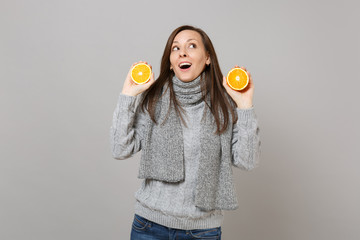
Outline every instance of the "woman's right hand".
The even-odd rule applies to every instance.
[[[133,96],[135,96],[145,91],[146,90],[155,82],[154,77],[154,73],[151,74],[150,79],[147,83],[143,84],[136,84],[131,78],[131,71],[132,67],[139,63],[143,63],[148,64],[147,62],[140,61],[135,63],[131,66],[131,67],[125,80],[122,91],[122,94]],[[150,66],[149,64],[150,68],[152,68],[151,64]]]

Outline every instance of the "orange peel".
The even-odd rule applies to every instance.
[[[226,79],[228,86],[234,90],[238,91],[242,90],[247,87],[247,86],[249,82],[249,77],[246,71],[240,68],[237,67],[232,69],[228,72]]]
[[[131,79],[137,84],[144,84],[149,81],[152,73],[151,67],[147,64],[143,63],[139,63],[135,65],[134,65],[131,70]]]

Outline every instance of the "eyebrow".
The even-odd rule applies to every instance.
[[[193,40],[198,41],[195,39],[188,39],[186,42],[192,41]],[[177,41],[173,41],[173,43],[180,43]]]

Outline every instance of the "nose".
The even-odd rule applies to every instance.
[[[187,54],[184,48],[182,48],[179,52],[180,57],[186,57],[187,55]]]

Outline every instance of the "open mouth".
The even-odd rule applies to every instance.
[[[180,69],[184,69],[183,70],[190,68],[192,64],[188,62],[183,62],[179,64]]]

